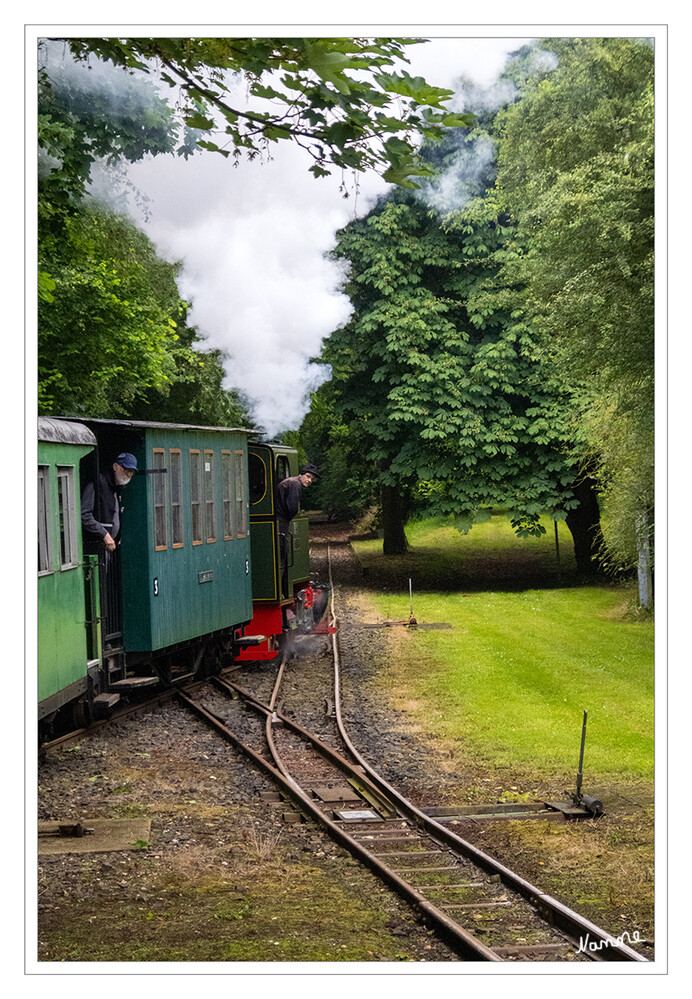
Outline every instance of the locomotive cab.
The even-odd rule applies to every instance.
[[[292,603],[297,589],[310,580],[308,518],[301,510],[291,522],[285,539],[286,555],[282,573],[281,541],[276,503],[276,488],[283,479],[298,474],[298,457],[294,450],[270,444],[253,444],[249,446],[250,511],[253,567],[253,598],[254,602]]]
[[[276,501],[276,488],[283,479],[298,474],[298,456],[295,450],[275,444],[251,443],[248,448],[253,595],[254,615],[250,629],[267,637],[262,646],[240,652],[240,660],[275,659],[284,636],[294,630],[311,631],[320,620],[327,603],[326,588],[310,583],[308,517],[301,509],[290,523],[287,532],[282,540]]]

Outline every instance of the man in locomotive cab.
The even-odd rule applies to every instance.
[[[111,468],[99,473],[97,483],[90,481],[85,487],[81,497],[81,516],[85,552],[95,554],[105,549],[110,552],[115,551],[120,531],[120,520],[121,508],[119,491],[130,482],[137,468],[137,461],[131,453],[123,452],[117,456]]]
[[[290,522],[298,513],[303,489],[308,487],[321,476],[314,464],[301,465],[298,475],[285,478],[278,485],[276,489],[276,506],[278,519],[282,585],[285,594],[287,589],[286,580],[288,565],[288,543],[287,536],[289,532]]]

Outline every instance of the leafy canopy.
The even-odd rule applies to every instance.
[[[63,40],[75,58],[89,62],[95,57],[134,72],[157,73],[162,81],[178,91],[176,103],[181,123],[198,132],[197,146],[228,156],[254,158],[278,141],[292,140],[306,150],[313,161],[310,170],[316,177],[328,175],[333,167],[345,170],[378,170],[389,183],[416,187],[412,177],[430,173],[430,167],[417,156],[418,137],[439,138],[445,128],[469,124],[472,116],[448,111],[445,107],[454,92],[429,85],[424,79],[393,68],[398,61],[408,62],[405,48],[421,39],[361,38],[90,38]],[[187,155],[190,146],[182,146],[180,151]]]
[[[222,389],[223,368],[218,352],[201,352],[194,348],[199,338],[186,325],[186,304],[179,296],[176,284],[177,267],[160,259],[148,238],[132,224],[92,202],[88,205],[59,214],[60,225],[54,230],[45,226],[40,229],[40,265],[44,274],[39,302],[39,408],[43,412],[110,417],[133,416],[221,424],[245,422],[245,413],[237,396]]]
[[[193,148],[191,132],[185,131],[181,135],[174,111],[157,93],[152,80],[140,75],[116,74],[97,67],[87,75],[81,68],[77,71],[69,58],[65,58],[61,47],[43,42],[39,51],[38,111],[39,195],[45,202],[43,220],[47,219],[47,206],[54,210],[78,203],[86,191],[94,161],[102,161],[113,170],[121,161],[136,162],[147,156],[172,151],[178,146],[180,152],[189,154]]]
[[[560,453],[564,426],[564,387],[541,370],[531,329],[511,317],[507,289],[495,283],[494,276],[507,253],[519,251],[512,226],[493,202],[477,202],[457,219],[454,227],[442,228],[436,214],[417,203],[383,204],[362,222],[354,222],[340,233],[335,255],[350,262],[346,288],[355,309],[352,320],[326,340],[323,359],[332,365],[340,414],[356,431],[367,459],[378,468],[381,485],[425,491],[427,508],[436,515],[455,514],[463,530],[484,516],[483,507],[505,504],[519,534],[540,533],[539,514],[546,509],[561,518],[574,503],[569,486],[574,474],[570,461]]]
[[[645,39],[593,38],[589,39],[549,39],[542,43],[558,56],[558,66],[545,78],[527,80],[522,99],[498,114],[499,157],[497,182],[500,198],[514,216],[531,252],[505,265],[504,279],[526,285],[523,306],[541,338],[565,372],[591,385],[591,402],[580,410],[580,424],[573,430],[575,447],[597,476],[606,507],[604,530],[610,564],[636,565],[635,521],[654,503],[654,52]]]

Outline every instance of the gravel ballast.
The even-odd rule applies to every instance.
[[[156,709],[113,724],[75,746],[49,751],[39,762],[39,821],[148,818],[152,837],[127,849],[103,853],[41,855],[38,862],[38,962],[215,962],[227,970],[279,962],[329,962],[329,971],[374,962],[458,962],[455,955],[418,922],[414,912],[311,821],[296,821],[292,803],[269,800],[277,790],[271,779],[175,700]],[[386,697],[387,664],[397,643],[370,611],[357,564],[344,531],[327,526],[313,531],[313,563],[318,581],[328,580],[325,537],[331,537],[341,660],[342,715],[351,739],[368,761],[418,805],[465,801],[468,784],[495,786],[497,776],[447,753]],[[296,639],[276,707],[341,751],[331,712],[332,690],[331,637],[317,635]],[[527,845],[502,822],[502,828],[483,827],[463,834],[484,848],[494,844],[498,858],[533,881],[544,866],[540,852],[555,847],[556,836]],[[622,926],[618,902],[608,903],[618,878],[603,860],[603,869],[589,870],[604,899],[588,897],[589,912],[568,895],[562,899],[616,934]],[[248,720],[240,705],[207,687],[196,696],[229,722],[230,727],[260,749],[263,721]],[[277,663],[254,663],[229,677],[268,702],[276,676]]]

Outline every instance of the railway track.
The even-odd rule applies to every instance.
[[[240,704],[244,708],[242,737],[229,726],[227,713],[215,701],[214,710],[182,688],[176,694],[188,707],[236,745],[279,784],[284,795],[294,801],[298,808],[326,828],[331,836],[409,902],[462,959],[477,961],[591,961],[646,962],[644,956],[548,895],[417,808],[379,775],[360,754],[348,736],[341,714],[341,670],[337,634],[331,636],[334,667],[334,718],[342,748],[338,750],[276,708],[286,668],[286,658],[282,661],[270,699],[266,701],[228,679],[215,678],[209,682],[227,698],[233,699],[236,720]],[[337,624],[332,597],[332,624]]]

